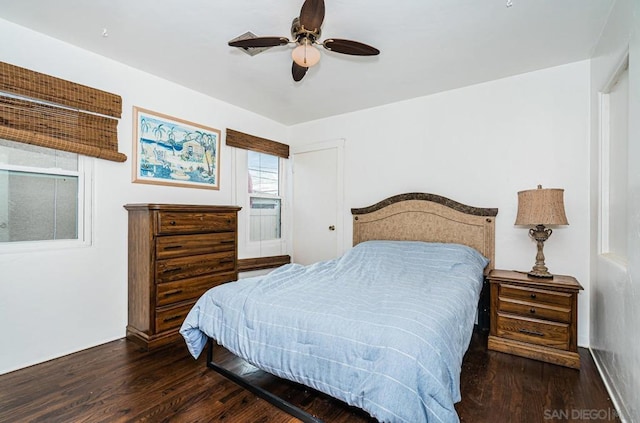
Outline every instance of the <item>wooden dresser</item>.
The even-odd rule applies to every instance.
[[[489,349],[513,354],[574,368],[580,368],[580,359],[577,348],[577,322],[578,314],[577,299],[579,290],[583,289],[576,279],[570,276],[556,275],[552,278],[536,278],[520,272],[500,270],[492,270],[487,278],[491,284],[491,305],[490,334],[488,342]]]
[[[128,313],[127,338],[147,349],[151,349],[181,339],[178,330],[195,302],[204,292],[214,286],[237,279],[237,214],[241,207],[233,206],[213,206],[158,204],[127,204],[128,216]]]

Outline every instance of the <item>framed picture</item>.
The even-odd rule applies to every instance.
[[[133,182],[219,190],[219,156],[221,131],[140,108],[134,106]]]

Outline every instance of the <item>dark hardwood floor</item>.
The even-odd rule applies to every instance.
[[[141,352],[136,345],[123,339],[28,368],[0,376],[0,422],[126,422],[130,421],[163,422],[256,422],[293,423],[297,420],[205,367],[205,353],[197,361],[193,360],[182,343],[152,352]],[[619,421],[588,350],[580,349],[582,367],[580,371],[486,350],[486,336],[475,334],[464,361],[461,382],[463,400],[455,406],[462,422],[570,422]],[[218,347],[216,351],[217,360],[260,383],[264,387],[330,423],[375,422],[367,414],[317,392],[276,378],[255,369]]]
[[[510,422],[528,423],[553,422],[620,422],[619,418],[590,353],[587,348],[579,348],[581,363],[581,370],[573,369],[492,351],[486,350],[486,337],[476,333],[464,358],[461,377],[462,401],[455,406],[462,422],[489,422],[493,423]]]

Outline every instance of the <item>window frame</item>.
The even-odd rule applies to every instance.
[[[250,258],[267,257],[288,254],[287,249],[288,226],[286,225],[288,213],[287,187],[288,175],[288,160],[274,155],[278,160],[279,177],[278,184],[278,196],[266,194],[250,194],[248,188],[248,150],[237,148],[233,148],[235,168],[235,197],[234,202],[242,208],[239,213],[239,225],[238,230],[239,252],[239,258]],[[251,215],[250,210],[250,197],[280,199],[280,239],[251,241],[250,234]]]
[[[16,165],[0,163],[0,170],[25,172],[44,175],[77,177],[78,188],[77,195],[77,239],[44,240],[16,241],[12,242],[0,242],[0,253],[13,253],[86,247],[92,245],[93,173],[95,159],[76,153],[71,153],[77,155],[77,170],[66,170],[66,169]]]

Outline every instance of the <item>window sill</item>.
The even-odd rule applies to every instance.
[[[21,253],[25,253],[47,251],[53,251],[66,249],[83,248],[91,246],[91,241],[73,240],[59,240],[57,241],[35,241],[13,242],[4,242],[0,243],[0,254]]]
[[[253,258],[238,259],[238,272],[246,272],[279,267],[283,265],[291,262],[291,257],[288,255],[282,255],[278,256],[261,257]]]

